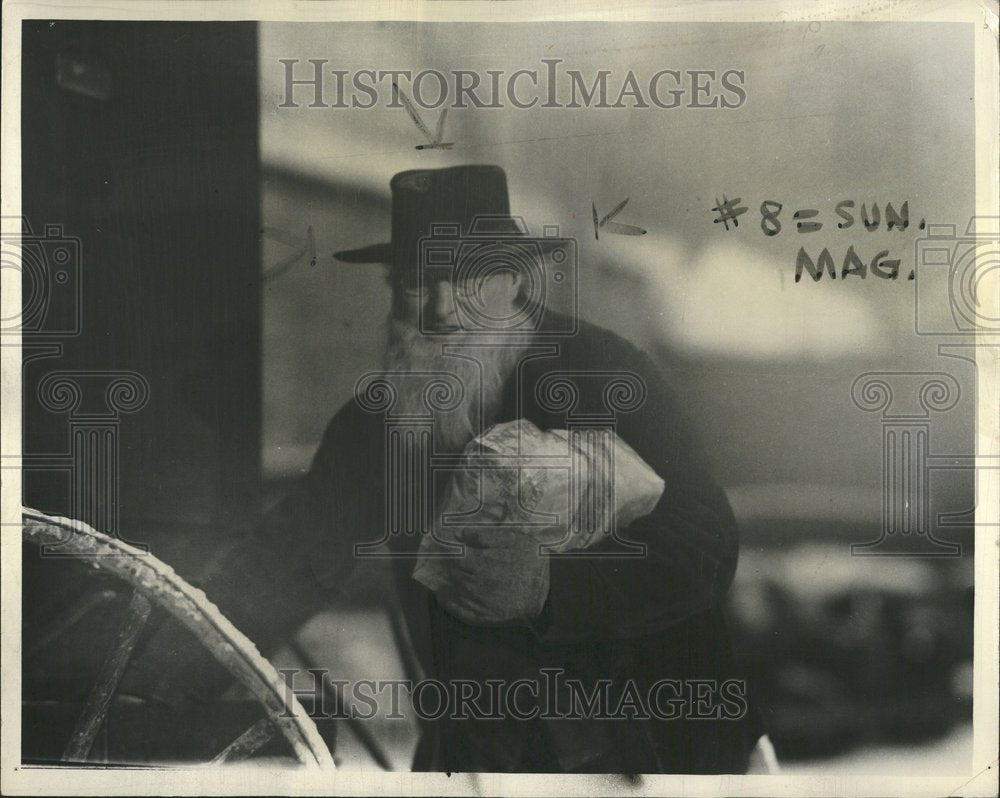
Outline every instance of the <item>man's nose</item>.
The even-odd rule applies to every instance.
[[[436,323],[441,326],[453,326],[457,323],[455,299],[451,284],[447,281],[440,281],[433,287],[428,306]]]

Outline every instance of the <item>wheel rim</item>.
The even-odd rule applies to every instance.
[[[333,759],[314,723],[271,665],[248,638],[239,631],[201,591],[187,583],[171,567],[154,556],[100,532],[82,521],[50,515],[28,508],[22,508],[23,540],[59,556],[81,559],[131,585],[134,591],[127,618],[119,634],[114,651],[102,670],[66,750],[65,759],[77,760],[85,758],[113,697],[136,640],[153,605],[163,608],[191,633],[245,687],[265,710],[265,718],[251,726],[207,764],[219,764],[246,758],[278,732],[288,743],[299,764],[312,769],[334,769]]]

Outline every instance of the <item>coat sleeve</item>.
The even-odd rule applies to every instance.
[[[343,582],[354,566],[354,543],[363,539],[366,527],[360,519],[365,511],[364,492],[357,482],[366,469],[365,454],[370,447],[369,418],[351,401],[334,416],[327,428],[307,473],[297,480],[285,497],[267,512],[256,530],[237,543],[204,588],[209,596],[265,652],[275,649],[312,615],[335,597],[335,588]]]
[[[588,554],[607,553],[609,557],[552,557],[550,593],[544,609],[532,625],[541,641],[556,644],[631,637],[661,630],[721,602],[732,581],[738,559],[738,535],[735,520],[723,490],[715,484],[699,460],[688,426],[663,376],[647,356],[637,353],[630,363],[647,385],[647,399],[637,411],[619,417],[616,431],[665,481],[664,491],[654,511],[619,531],[619,537],[645,545],[643,556],[613,557],[622,547],[613,540],[605,540],[588,550]]]

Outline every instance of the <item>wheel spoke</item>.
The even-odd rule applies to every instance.
[[[208,764],[213,765],[235,762],[244,760],[250,757],[273,737],[275,729],[269,718],[262,718],[232,742]]]
[[[108,602],[115,598],[118,594],[112,590],[102,590],[89,595],[77,606],[67,613],[63,614],[58,617],[38,635],[37,639],[25,652],[23,656],[27,659],[35,656],[50,646],[82,620],[89,613],[95,608]]]
[[[86,761],[97,734],[105,720],[111,703],[116,693],[138,638],[151,612],[150,602],[138,590],[132,595],[123,624],[119,630],[113,651],[103,666],[63,755],[65,761]]]

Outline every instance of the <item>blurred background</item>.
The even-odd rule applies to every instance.
[[[919,281],[906,279],[915,262],[920,220],[966,228],[973,209],[972,31],[960,25],[903,23],[675,24],[262,24],[38,22],[24,28],[24,210],[37,231],[54,222],[81,241],[82,334],[63,338],[57,352],[30,336],[25,343],[25,452],[39,457],[68,447],[67,418],[37,400],[38,383],[53,370],[129,369],[149,380],[150,402],[119,423],[118,526],[125,538],[142,542],[194,583],[223,544],[246,531],[307,467],[328,419],[351,395],[357,378],[380,363],[389,295],[380,267],[342,264],[331,253],[388,238],[390,176],[403,169],[495,162],[507,171],[512,207],[536,236],[552,225],[578,241],[576,310],[646,349],[670,375],[742,526],[741,561],[729,599],[736,642],[780,759],[789,770],[907,774],[965,772],[971,755],[973,474],[962,457],[974,452],[974,367],[955,336],[916,334]],[[615,92],[630,68],[643,82],[660,69],[742,69],[747,100],[738,108],[454,108],[446,116],[447,150],[416,150],[423,139],[403,108],[389,108],[388,80],[374,108],[309,107],[311,87],[296,87],[297,108],[288,106],[284,59],[294,59],[297,79],[313,76],[308,59],[328,59],[327,70],[543,70],[542,58],[556,58],[591,81],[604,69]],[[937,539],[962,545],[962,556],[852,556],[852,545],[878,541],[883,529],[883,436],[886,426],[924,413],[911,377],[943,373],[951,380],[953,403],[927,416],[925,450],[935,467],[918,493]],[[374,566],[298,634],[314,662],[345,678],[403,678],[386,578]],[[375,720],[338,734],[337,759],[346,767],[378,767],[369,736],[395,770],[408,767],[417,724]],[[838,270],[850,245],[866,264],[883,249],[900,262],[898,279],[794,280],[797,251],[829,249]],[[79,599],[79,589],[28,558],[25,634]],[[25,695],[39,699],[54,671],[70,697],[102,647],[84,632],[79,652],[31,669]],[[70,473],[26,466],[26,504],[57,513],[69,505]],[[899,406],[867,412],[851,399],[854,380],[872,372],[893,386]],[[628,196],[619,220],[648,229],[643,237],[594,236],[591,205],[602,215]],[[909,228],[865,230],[860,205],[909,205]],[[725,196],[750,209],[728,231],[711,209]],[[762,234],[759,207],[765,199],[782,203],[780,234]],[[932,334],[953,325],[944,291],[928,307]],[[792,213],[815,207],[821,232],[796,233]],[[854,227],[839,230],[834,207],[853,199]],[[298,661],[287,649],[274,657],[278,664]],[[440,111],[420,111],[433,130]]]

